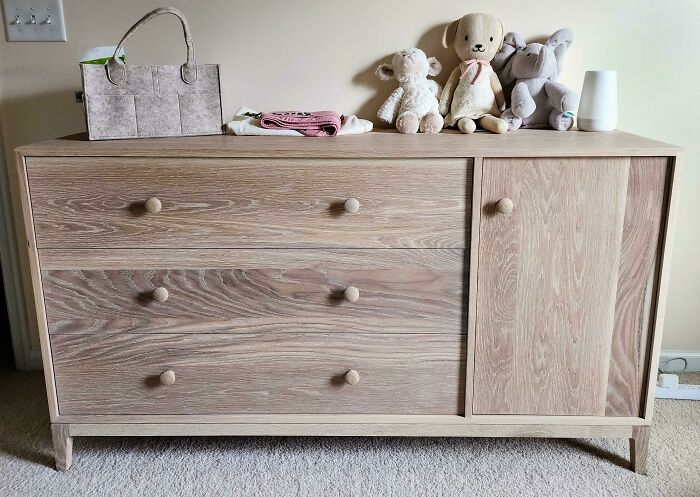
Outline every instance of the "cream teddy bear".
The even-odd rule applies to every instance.
[[[421,50],[416,48],[409,48],[398,53],[394,56],[391,64],[381,64],[376,71],[376,75],[382,80],[389,80],[393,78],[399,81],[400,85],[388,98],[380,108],[377,115],[380,120],[388,125],[395,124],[398,131],[402,133],[415,133],[419,131],[426,133],[439,133],[443,126],[443,119],[439,112],[437,98],[440,94],[442,88],[436,81],[427,79],[427,76],[435,76],[439,74],[442,68],[440,62],[434,57],[427,58],[426,54]]]
[[[508,122],[499,118],[501,112],[505,110],[505,100],[500,82],[490,63],[502,45],[505,33],[501,21],[492,16],[484,14],[468,14],[444,27],[442,44],[446,48],[452,43],[457,54],[462,62],[452,72],[440,97],[439,110],[442,115],[446,115],[445,124],[449,126],[456,126],[464,133],[474,133],[478,123],[482,128],[495,133],[505,133],[508,129]]]

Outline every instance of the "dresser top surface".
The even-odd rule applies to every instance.
[[[17,151],[25,156],[129,156],[152,157],[292,157],[315,158],[401,158],[498,157],[587,156],[672,156],[682,152],[681,148],[621,131],[589,133],[579,131],[561,132],[550,130],[521,130],[501,135],[479,132],[469,136],[449,130],[436,135],[417,134],[403,135],[393,131],[378,131],[361,135],[320,138],[216,135],[212,136],[90,141],[85,134],[78,134],[19,147]]]

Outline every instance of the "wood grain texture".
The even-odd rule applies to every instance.
[[[327,248],[323,249],[174,249],[167,250],[155,249],[85,249],[81,250],[61,249],[44,249],[39,251],[42,270],[102,269],[107,270],[119,270],[124,268],[125,264],[134,269],[161,269],[172,267],[187,269],[211,268],[228,269],[254,269],[258,268],[279,269],[298,267],[315,269],[319,271],[334,270],[361,270],[370,267],[377,270],[407,267],[418,269],[442,269],[463,267],[467,270],[462,249],[376,249],[372,250]]]
[[[465,253],[465,259],[469,257],[468,291],[464,294],[465,298],[463,302],[464,309],[467,314],[467,345],[465,387],[465,417],[472,417],[473,407],[474,381],[474,359],[476,326],[478,282],[477,278],[478,270],[481,214],[482,178],[483,166],[483,158],[477,156],[474,160],[474,188],[472,196],[472,209],[470,250]]]
[[[70,424],[70,431],[73,436],[311,436],[401,436],[424,437],[515,437],[592,438],[596,437],[617,438],[629,438],[632,431],[630,426],[548,425],[540,425],[529,423],[521,425],[503,425],[481,426],[465,424],[405,424],[393,423],[389,424],[373,423],[350,424],[344,423],[310,425],[310,424],[173,424],[148,423],[130,424],[101,424]]]
[[[69,425],[65,424],[54,424],[51,425],[53,446],[54,450],[55,466],[58,471],[67,471],[72,466],[72,456],[73,444],[72,437],[69,432]]]
[[[669,284],[675,231],[676,227],[681,185],[681,180],[684,158],[684,153],[679,153],[678,155],[669,159],[672,167],[667,196],[668,209],[663,228],[663,240],[658,275],[656,304],[653,310],[653,330],[648,363],[646,397],[643,408],[644,419],[650,423],[653,417],[655,389],[664,324]]]
[[[37,243],[40,248],[234,248],[261,247],[422,248],[464,248],[466,239],[465,222],[471,206],[465,192],[471,192],[471,167],[466,159],[363,160],[215,159],[63,158],[32,158],[27,161]],[[162,210],[156,214],[146,213],[144,202],[155,195],[162,203]],[[355,214],[346,213],[342,203],[349,197],[356,197],[363,207]]]
[[[593,159],[574,158],[570,159],[485,159],[482,175],[482,215],[479,253],[474,388],[474,414],[604,415],[620,246],[622,232],[629,159],[597,158]],[[495,202],[504,197],[512,198],[515,206],[512,215],[494,213]]]
[[[40,334],[52,422],[67,423],[60,437],[101,435],[342,435],[619,437],[633,439],[635,467],[640,468],[644,438],[653,410],[653,381],[661,340],[682,155],[679,148],[620,132],[588,133],[523,130],[507,135],[443,133],[434,137],[379,133],[326,140],[256,137],[218,137],[90,142],[74,137],[21,147],[12,185],[25,271],[25,285]],[[314,328],[298,316],[289,318],[312,332],[225,333],[237,318],[224,317],[218,333],[157,333],[48,335],[39,262],[43,271],[89,271],[120,275],[125,268],[139,272],[191,274],[255,274],[248,282],[272,281],[275,289],[289,277],[292,287],[307,284],[330,287],[330,275],[410,272],[405,284],[416,288],[415,274],[462,274],[460,293],[469,335],[445,332],[431,313],[446,303],[431,303],[438,291],[429,284],[424,297],[410,292],[410,300],[423,318],[409,320],[401,308],[378,307],[383,330],[362,328],[363,316],[338,315],[336,329],[351,319],[355,327],[342,334]],[[509,238],[484,229],[495,220],[489,206],[489,172],[503,157],[525,157],[498,185],[518,184],[542,195],[529,205],[536,221],[519,219]],[[661,214],[662,241],[653,283],[647,285],[649,245],[642,247],[640,232],[654,228],[640,221],[655,201],[643,186],[659,168],[654,158],[631,159],[629,185],[614,173],[618,162],[612,156],[670,156],[666,207]],[[552,326],[531,327],[527,340],[513,343],[513,329],[554,311],[569,315]],[[514,397],[526,404],[525,414],[478,414],[480,391],[509,412]],[[491,321],[510,325],[486,345],[491,355],[479,353],[485,312]],[[577,221],[559,213],[556,193],[562,189],[576,200]],[[620,206],[618,253],[606,254],[613,223],[608,206]],[[203,301],[211,305],[215,320],[220,304],[188,285],[186,291],[201,319]],[[522,378],[511,369],[490,388],[481,378],[513,363],[528,365]],[[543,164],[541,181],[531,188],[522,174],[533,161]],[[581,165],[576,175],[544,174],[558,163]],[[556,249],[587,255],[574,266],[563,266]],[[623,414],[639,391],[644,417]],[[36,177],[43,181],[43,207],[32,209]],[[152,196],[162,200],[160,213],[146,214],[143,202]],[[356,368],[362,381],[352,386],[342,384],[342,374]],[[175,373],[175,384],[150,387],[169,368]],[[347,197],[359,198],[360,210],[347,214],[342,205]],[[545,406],[530,415],[523,391]],[[519,196],[509,193],[515,211],[497,222],[519,217]],[[591,280],[596,280],[605,291],[591,299]],[[563,242],[548,235],[568,228]],[[472,161],[463,157],[474,157],[475,192],[472,198]],[[62,299],[79,299],[62,286]],[[499,281],[488,283],[483,274],[498,274]],[[373,200],[365,199],[356,187],[365,187]],[[38,250],[32,215],[41,234]],[[60,310],[80,315],[80,305]],[[178,312],[164,318],[183,324]],[[166,193],[152,186],[177,187]],[[481,164],[485,172],[482,200]],[[368,296],[360,287],[360,304]],[[636,288],[629,279],[646,282]]]
[[[276,334],[259,335],[150,335],[124,334],[106,336],[90,335],[55,335],[51,337],[60,414],[195,414],[278,413],[463,414],[464,348],[463,335],[446,335]],[[346,385],[342,377],[348,369],[356,369],[362,376],[363,382],[352,386]],[[175,372],[177,380],[173,385],[162,386],[157,378],[167,368]]]
[[[635,426],[633,429],[632,436],[629,440],[630,446],[630,456],[631,468],[635,473],[642,474],[646,474],[649,449],[649,442],[651,430],[651,427],[647,426]]]
[[[16,154],[16,168],[10,168],[9,177],[12,187],[13,209],[15,217],[15,231],[19,254],[24,303],[28,318],[28,328],[37,334],[39,340],[48,402],[49,414],[52,421],[58,416],[58,407],[56,395],[51,353],[40,272],[40,263],[37,250],[25,160],[20,154]]]
[[[465,157],[602,156],[654,156],[675,155],[681,148],[624,132],[590,133],[574,131],[563,133],[551,130],[535,130],[521,129],[516,133],[497,135],[490,133],[475,133],[467,137],[459,132],[447,130],[435,135],[422,134],[408,135],[392,131],[374,132],[362,135],[308,140],[295,137],[273,137],[217,136],[162,138],[144,140],[88,141],[85,134],[68,136],[18,148],[25,156],[127,156],[174,157],[209,157],[368,158]]]
[[[617,291],[614,328],[609,372],[606,411],[606,416],[641,416],[646,386],[649,348],[656,294],[658,269],[662,238],[661,230],[666,211],[665,195],[670,175],[668,158],[632,158],[630,165]]]
[[[460,414],[444,415],[370,414],[222,414],[188,415],[64,415],[59,415],[58,422],[70,424],[77,423],[103,423],[108,424],[125,423],[132,424],[136,423],[215,424],[375,424],[429,424],[442,425],[446,424],[503,425],[582,426],[621,426],[630,427],[637,426],[648,426],[648,422],[639,417],[565,416],[499,415],[474,415],[466,417]]]
[[[263,332],[268,331],[297,332],[460,333],[465,333],[462,289],[466,275],[462,266],[464,259],[461,250],[427,250],[337,251],[330,255],[321,250],[299,251],[246,251],[228,250],[228,265],[240,262],[240,268],[213,269],[47,270],[43,272],[44,293],[50,333],[123,332]],[[358,302],[349,302],[343,298],[347,287],[358,287],[360,295]],[[167,289],[168,300],[157,303],[152,297],[154,287]]]

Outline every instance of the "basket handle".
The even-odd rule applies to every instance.
[[[188,84],[193,84],[197,79],[197,67],[195,62],[193,42],[188,23],[182,12],[175,8],[171,7],[161,7],[150,12],[137,21],[126,33],[120,41],[112,57],[107,63],[106,68],[109,81],[116,85],[122,84],[126,82],[126,76],[125,63],[117,56],[125,43],[137,30],[142,25],[146,23],[155,17],[164,14],[172,14],[179,18],[182,25],[187,51],[187,60],[181,67],[181,77],[184,82]]]

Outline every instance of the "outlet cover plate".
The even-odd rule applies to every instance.
[[[3,14],[5,25],[6,38],[8,42],[42,42],[67,41],[62,4],[62,0],[3,0]]]

